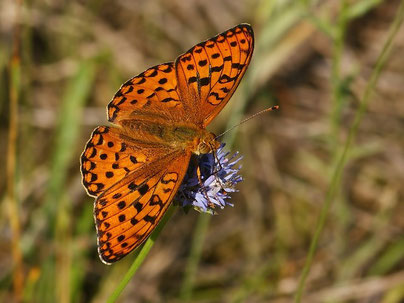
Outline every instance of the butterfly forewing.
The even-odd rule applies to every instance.
[[[176,66],[178,83],[180,94],[186,96],[195,103],[193,105],[197,110],[197,119],[196,124],[206,127],[221,110],[226,104],[234,92],[242,78],[250,62],[254,47],[254,39],[253,32],[250,26],[246,24],[241,24],[206,41],[198,44],[182,55],[176,61]]]
[[[108,105],[108,118],[110,122],[117,123],[121,120],[135,118],[142,115],[146,116],[151,113],[171,121],[189,121],[201,126],[206,127],[226,104],[234,92],[242,78],[250,62],[254,47],[254,38],[252,28],[247,24],[241,24],[195,46],[178,58],[175,63],[171,62],[155,66],[124,83],[113,99]]]
[[[138,246],[149,236],[151,232],[158,223],[167,209],[174,197],[178,189],[186,172],[191,153],[179,153],[175,152],[162,158],[146,167],[138,170],[110,188],[97,198],[94,211],[98,235],[98,239],[99,253],[102,260],[106,263],[112,263],[122,258]]]

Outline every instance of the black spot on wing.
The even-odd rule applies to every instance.
[[[151,99],[152,98],[156,95],[154,91],[153,93],[146,97],[147,99]]]
[[[134,203],[133,206],[137,211],[139,213],[143,208],[143,204],[138,202],[139,203]]]
[[[149,189],[149,186],[146,184],[142,185],[138,190],[138,191],[141,195],[145,195]]]
[[[144,218],[144,219],[146,222],[150,222],[150,223],[154,224],[156,217],[148,215],[147,214]]]
[[[172,174],[175,175],[168,179],[164,179],[166,178],[164,176],[161,180],[162,185],[163,184],[169,184],[171,182],[176,183],[178,179],[178,174],[173,172],[171,173],[170,172],[165,175],[166,176],[170,174]]]
[[[200,60],[198,63],[198,65],[202,67],[206,65],[207,64],[207,60]]]
[[[161,100],[161,102],[166,103],[166,102],[175,101],[175,99],[170,97],[166,97],[168,98],[163,98],[165,99]]]
[[[118,106],[123,104],[127,99],[126,97],[122,97],[120,101],[116,104]]]
[[[223,69],[223,65],[219,65],[221,66],[215,66],[211,67],[211,71],[212,73],[215,72],[221,72]]]
[[[157,76],[158,72],[157,73],[157,69],[154,69],[152,73],[149,75],[147,76],[149,77],[153,77]]]
[[[195,77],[190,77],[188,80],[188,84],[191,84],[197,82],[197,78]]]
[[[186,54],[188,55],[184,55],[181,59],[181,61],[185,63],[185,62],[193,60],[192,59],[192,58],[191,54]]]
[[[162,72],[166,73],[170,73],[171,72],[173,68],[172,67],[172,63],[169,64],[171,65],[167,65],[167,67],[159,70],[163,71]]]
[[[141,80],[136,83],[137,84],[142,84],[146,82],[146,81],[145,77],[142,77]],[[132,85],[132,90],[128,91],[127,92],[127,93],[132,91],[133,90],[133,86]]]
[[[200,84],[200,86],[206,86],[210,84],[210,77],[204,77],[206,78],[201,78],[199,82]]]
[[[221,98],[218,93],[214,92],[211,92],[210,95],[211,96],[215,97],[216,100],[220,101],[224,100],[224,97]]]
[[[158,84],[163,84],[167,83],[168,79],[167,81],[167,78],[161,78],[158,82],[160,83]]]

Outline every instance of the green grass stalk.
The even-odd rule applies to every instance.
[[[343,107],[344,103],[343,92],[343,82],[341,78],[341,73],[340,69],[341,65],[341,59],[343,52],[345,35],[348,18],[348,5],[346,0],[341,2],[341,7],[337,22],[333,32],[333,49],[331,75],[331,79],[333,94],[332,93],[333,103],[333,107],[331,115],[331,122],[332,146],[331,146],[334,151],[338,151],[339,142],[339,136],[341,115],[341,111]],[[338,152],[334,153],[338,155]]]
[[[10,88],[9,92],[10,104],[7,157],[6,171],[7,179],[7,205],[11,231],[12,232],[11,243],[12,256],[14,264],[13,275],[14,298],[15,302],[20,302],[22,298],[24,280],[23,267],[23,259],[20,244],[21,233],[20,220],[18,201],[16,194],[15,180],[16,176],[16,168],[18,128],[18,103],[21,87],[21,74],[20,51],[20,10],[22,2],[17,0],[15,8],[16,9],[13,39],[13,47],[11,56],[9,69],[10,73]]]
[[[195,229],[193,234],[191,248],[190,252],[185,269],[185,273],[180,292],[180,298],[185,301],[189,301],[192,296],[192,292],[194,285],[195,279],[197,272],[199,263],[202,255],[203,245],[208,229],[211,219],[211,215],[207,214],[201,213],[198,217]]]

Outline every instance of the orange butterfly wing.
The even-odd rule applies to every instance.
[[[140,168],[146,163],[152,162],[163,156],[169,149],[164,149],[159,145],[154,146],[145,142],[138,142],[134,143],[127,140],[125,135],[122,130],[114,127],[100,126],[93,131],[90,139],[87,143],[84,151],[81,156],[81,162],[82,182],[87,191],[90,196],[97,196],[114,184]]]
[[[109,121],[118,124],[122,120],[135,118],[140,115],[147,116],[151,113],[153,115],[158,115],[165,119],[178,122],[188,121],[205,128],[223,108],[232,96],[243,76],[250,62],[254,48],[254,37],[252,27],[247,24],[240,24],[204,42],[198,44],[179,57],[176,61],[154,66],[123,84],[107,107]]]
[[[107,107],[108,121],[118,124],[123,120],[135,119],[140,116],[149,117],[154,117],[159,116],[164,119],[174,121],[184,121],[186,116],[186,110],[182,101],[179,96],[177,89],[177,82],[175,70],[173,61],[155,66],[134,77],[123,84]]]
[[[128,151],[126,142],[122,142],[118,129],[103,126],[99,126],[94,130],[81,156],[81,168],[83,185],[86,189],[88,194],[92,196],[97,196],[113,184],[124,178],[129,172],[133,171],[146,161],[146,154],[140,154],[136,157],[132,155],[130,151]]]
[[[94,207],[94,212],[97,229],[99,254],[102,261],[108,264],[117,261],[129,253],[143,242],[157,225],[173,199],[183,179],[187,169],[191,153],[187,152],[182,153],[174,152],[138,170],[110,188],[97,198]]]
[[[81,167],[83,184],[89,195],[98,197],[94,205],[94,215],[97,228],[97,239],[100,259],[105,263],[109,264],[122,258],[138,246],[147,238],[158,223],[172,201],[187,170],[191,153],[186,151],[182,152],[153,142],[141,141],[131,142],[133,138],[128,138],[122,129],[112,127],[100,126],[95,129],[81,157]]]
[[[128,130],[133,126],[152,123],[156,126],[160,123],[167,125],[191,123],[204,129],[227,103],[237,87],[250,62],[254,45],[253,31],[249,25],[241,24],[195,46],[172,62],[154,66],[123,84],[107,107],[108,120],[121,127],[99,127],[95,129],[81,157],[81,167],[83,183],[89,195],[97,196],[94,207],[99,254],[102,261],[108,264],[121,259],[141,244],[147,238],[158,223],[172,201],[184,177],[188,167],[191,151],[175,149],[153,134]]]
[[[186,99],[192,100],[193,113],[197,118],[196,124],[205,127],[212,121],[227,103],[233,94],[242,78],[250,62],[253,53],[254,45],[254,36],[251,26],[247,24],[241,24],[195,46],[178,58],[175,63],[177,73],[178,89],[181,96],[186,96]]]

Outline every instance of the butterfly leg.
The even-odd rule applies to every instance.
[[[215,149],[212,149],[212,152],[215,160],[218,165],[219,165],[219,169],[212,173],[216,175],[218,171],[219,172],[221,169],[222,171],[222,167],[218,157],[217,158],[217,153]]]
[[[197,175],[199,184],[204,194],[204,195],[208,202],[208,206],[213,209],[215,208],[215,206],[213,202],[211,202],[206,190],[203,183],[201,176],[202,175],[201,172],[199,164],[197,160],[195,158],[195,164],[197,169],[196,170]]]
[[[216,170],[211,174],[215,175],[216,180],[220,185],[220,186],[224,193],[225,192],[224,188],[220,179],[217,175],[223,168],[218,157],[217,158],[217,153],[215,149],[212,149],[212,152],[215,160],[219,167],[220,168],[216,168]]]

